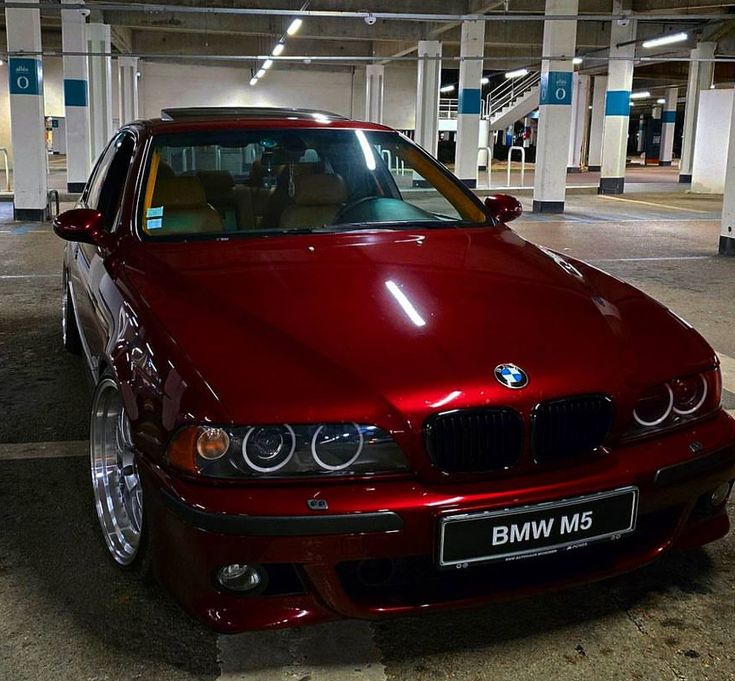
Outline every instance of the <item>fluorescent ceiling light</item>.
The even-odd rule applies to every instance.
[[[445,93],[453,92],[455,90],[455,86],[453,85],[447,85],[440,88],[440,92]]]
[[[630,98],[631,100],[644,99],[648,98],[651,96],[649,91],[641,91],[639,92],[635,92],[631,93]]]
[[[389,280],[385,282],[385,286],[398,303],[406,315],[415,326],[422,327],[426,325],[426,321],[421,316],[406,295],[400,289],[395,282]]]
[[[282,42],[278,42],[274,47],[272,51],[272,55],[275,56],[279,56],[283,52],[285,48],[285,44]]]
[[[483,85],[487,85],[489,82],[489,78],[487,77],[482,77],[481,80],[481,84]]]
[[[295,18],[288,27],[286,33],[291,36],[298,32],[301,27],[303,23],[303,20],[299,18]]]
[[[574,57],[572,61],[574,65],[578,65],[582,64],[584,60],[583,59],[582,57]]]
[[[254,76],[254,77],[251,78],[250,83],[249,81],[250,86],[253,86],[257,84],[258,80],[258,78]]]
[[[270,69],[273,64],[273,60],[272,59],[268,59],[263,63],[262,68],[266,70]]]
[[[505,78],[510,79],[515,78],[522,77],[528,74],[528,70],[524,68],[508,72],[505,74]]]
[[[642,47],[648,49],[662,46],[684,41],[688,39],[688,34],[684,32],[671,34],[648,40],[647,40],[642,43]]]
[[[261,68],[257,73],[256,76],[257,78],[261,78],[265,76],[266,72],[265,70]]]
[[[664,98],[659,98],[661,99],[657,99],[657,103],[660,104],[664,104],[666,103],[666,99]]]

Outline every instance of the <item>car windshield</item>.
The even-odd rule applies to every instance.
[[[142,212],[142,232],[150,238],[220,237],[224,235],[348,231],[354,229],[461,226],[487,224],[487,218],[478,201],[434,161],[398,133],[355,129],[301,129],[279,130],[239,130],[173,133],[154,137]]]

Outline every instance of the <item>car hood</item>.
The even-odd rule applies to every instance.
[[[347,420],[373,422],[393,428],[414,428],[430,412],[471,405],[506,404],[525,411],[542,399],[575,393],[604,392],[618,397],[711,360],[711,350],[691,328],[642,293],[594,269],[531,245],[506,227],[458,230],[380,231],[140,245],[126,272],[130,285],[207,382],[233,422],[246,423],[290,421]],[[526,371],[530,381],[524,390],[511,390],[497,383],[493,370],[500,363],[514,363]]]

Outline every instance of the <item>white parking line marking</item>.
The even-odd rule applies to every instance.
[[[610,196],[608,195],[600,195],[599,198],[612,201],[618,201],[662,208],[672,210],[704,214],[712,212],[713,211],[706,211],[659,203],[641,200]]]
[[[735,393],[735,360],[727,355],[718,352],[718,356],[720,360],[723,384],[723,388],[729,392]]]
[[[44,459],[53,458],[84,457],[88,456],[88,440],[80,441],[41,442],[29,443],[0,443],[0,461]]]
[[[32,274],[10,275],[0,275],[0,279],[16,279],[39,278],[44,278],[59,277],[61,276],[57,273],[53,274]]]
[[[385,668],[381,661],[380,652],[375,643],[373,626],[369,622],[344,620],[327,624],[282,630],[255,632],[237,635],[223,635],[218,637],[221,669],[219,681],[297,681],[305,678],[311,681],[386,681]]]
[[[704,260],[708,260],[717,256],[687,256],[641,257],[618,258],[602,259],[591,259],[587,261],[591,263],[612,262],[645,262],[668,261]]]

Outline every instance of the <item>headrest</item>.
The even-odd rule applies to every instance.
[[[162,160],[158,165],[157,176],[158,180],[171,178],[175,177],[175,173],[171,166]]]
[[[229,171],[221,170],[201,170],[197,172],[197,176],[204,187],[207,194],[212,193],[227,193],[235,184],[232,175]]]
[[[207,204],[206,196],[203,185],[196,177],[188,176],[180,176],[168,178],[158,178],[155,189],[152,206],[181,207],[201,206]]]
[[[345,185],[340,175],[319,173],[297,176],[294,199],[296,204],[304,206],[338,205],[344,203],[348,197]]]

